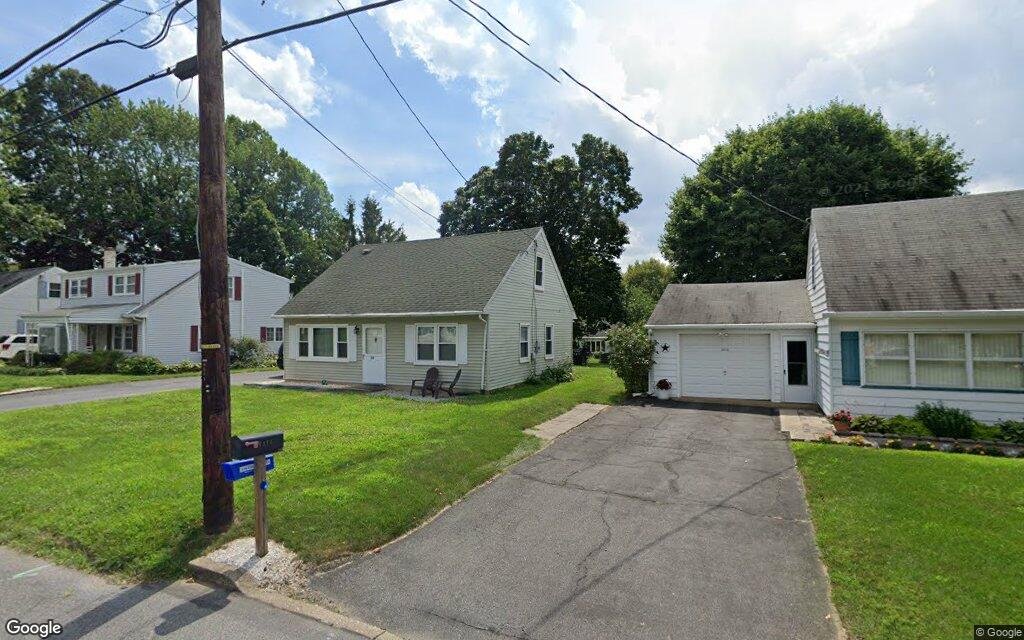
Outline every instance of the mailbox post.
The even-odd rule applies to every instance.
[[[274,468],[274,458],[272,454],[283,449],[284,441],[283,432],[271,432],[247,436],[234,436],[231,441],[232,461],[223,463],[222,468],[227,480],[233,482],[249,476],[253,476],[255,508],[254,507],[256,554],[259,558],[268,554],[268,533],[266,492],[268,487],[267,472]]]

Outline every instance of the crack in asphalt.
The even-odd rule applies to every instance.
[[[471,623],[453,616],[443,614],[433,611],[424,609],[416,608],[415,611],[443,620],[470,628],[476,630],[490,633],[507,638],[512,638],[516,640],[530,640],[525,630],[521,631],[523,635],[517,635],[505,632],[497,628]]]
[[[605,497],[602,503],[600,511],[601,519],[605,529],[603,537],[599,543],[588,551],[576,566],[577,579],[575,583],[577,588],[589,575],[589,565],[590,559],[606,549],[611,540],[612,536],[611,526],[608,520],[606,512],[607,507],[611,498],[610,494]]]

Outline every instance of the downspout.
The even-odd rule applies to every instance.
[[[483,322],[484,328],[483,352],[482,356],[480,389],[482,393],[486,393],[486,369],[488,346],[488,338],[489,328],[488,321],[482,313],[477,316]]]

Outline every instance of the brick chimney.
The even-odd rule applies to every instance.
[[[116,267],[117,250],[112,247],[106,247],[103,251],[103,269],[112,269]]]

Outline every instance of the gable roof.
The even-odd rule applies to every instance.
[[[542,228],[534,228],[371,245],[358,245],[351,249],[294,297],[276,313],[282,316],[327,315],[422,314],[432,313],[482,312],[515,259],[529,248]]]
[[[36,267],[32,268],[21,269],[14,271],[4,271],[0,272],[0,295],[22,283],[43,273],[53,267]]]
[[[812,212],[812,226],[817,239],[829,310],[835,311],[939,311],[993,309],[1024,309],[1024,190],[1017,191],[816,209]]]
[[[700,284],[670,284],[659,300],[647,324],[651,325],[720,325],[743,324],[810,324],[814,322],[805,280],[788,281]]]

